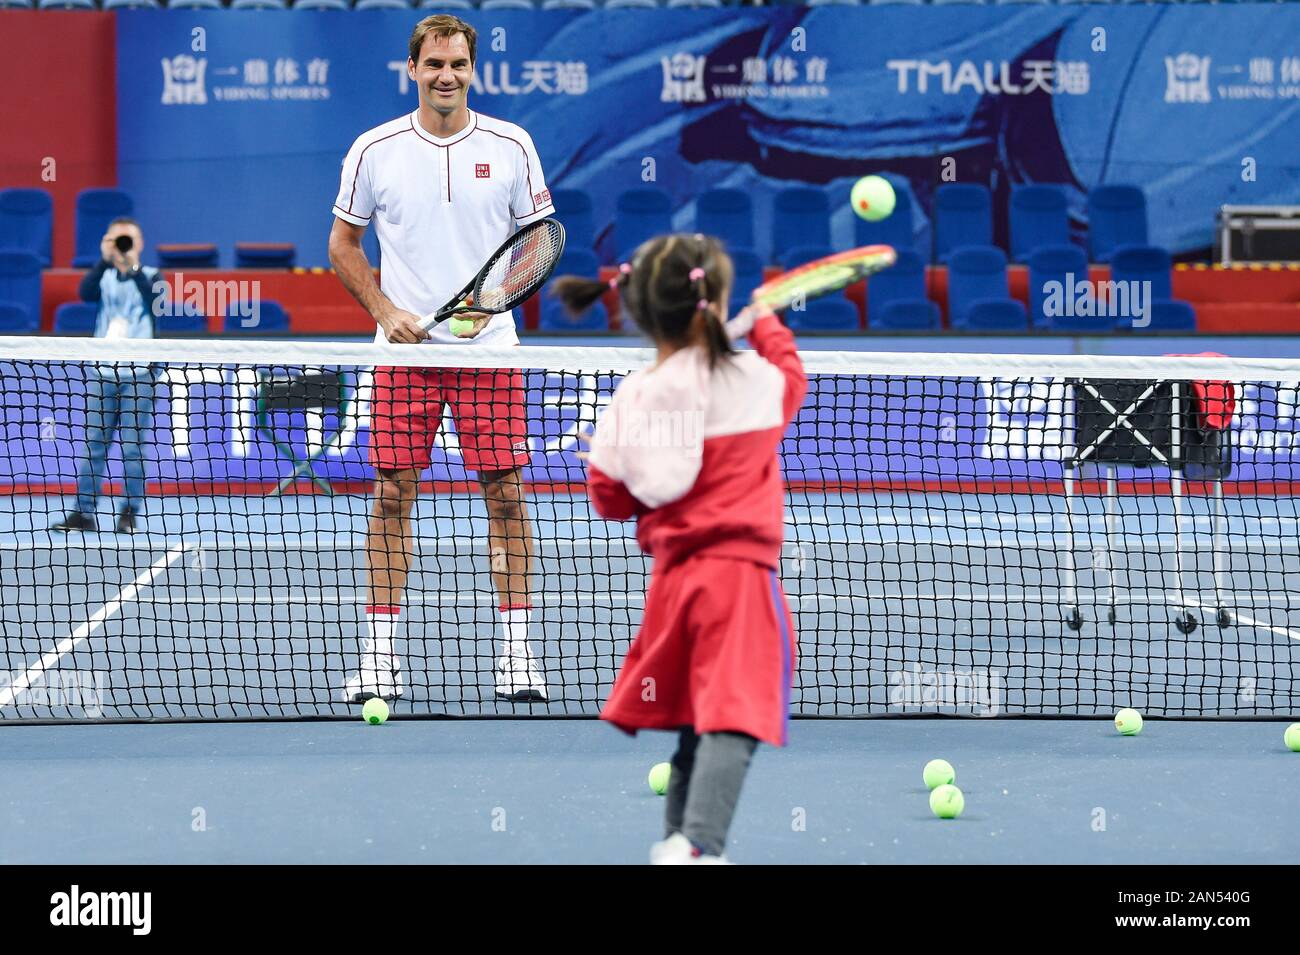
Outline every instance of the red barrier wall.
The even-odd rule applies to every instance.
[[[75,199],[81,188],[116,186],[116,102],[115,21],[112,13],[48,11],[0,11],[0,115],[3,119],[3,133],[0,137],[0,188],[43,187],[52,193],[55,213],[53,258],[55,266],[69,266],[73,252]]]

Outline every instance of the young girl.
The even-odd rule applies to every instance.
[[[730,322],[723,321],[734,270],[719,241],[700,235],[668,235],[645,242],[610,284],[568,277],[556,282],[556,293],[576,315],[614,285],[620,290],[624,307],[658,350],[655,365],[627,376],[599,420],[588,457],[590,499],[605,519],[638,519],[638,542],[655,560],[642,623],[601,716],[630,734],[644,728],[679,731],[667,796],[665,840],[651,848],[651,861],[658,864],[722,863],[725,842],[749,762],[758,741],[784,746],[796,650],[792,621],[777,574],[782,541],[784,494],[777,449],[805,394],[806,380],[792,335],[772,312],[750,306]],[[737,352],[731,341],[747,334],[754,351]]]

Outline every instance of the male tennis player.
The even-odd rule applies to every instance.
[[[435,15],[418,22],[410,38],[407,71],[420,96],[417,110],[360,135],[344,160],[329,247],[331,261],[346,288],[377,320],[377,341],[414,344],[428,338],[453,348],[518,345],[513,314],[478,315],[462,338],[451,334],[448,322],[427,333],[417,323],[456,295],[514,230],[555,212],[532,140],[521,127],[471,111],[466,102],[475,67],[476,30],[455,16]],[[374,375],[370,457],[376,472],[375,498],[368,529],[367,635],[362,644],[359,670],[345,682],[346,700],[401,697],[404,684],[396,645],[410,557],[410,515],[445,406],[451,409],[466,467],[478,475],[488,511],[491,570],[499,602],[504,645],[495,672],[496,696],[520,702],[545,701],[546,687],[530,649],[532,533],[519,471],[527,462],[526,407],[521,373],[503,370],[379,368]],[[381,247],[382,285],[376,281],[361,244],[366,227],[373,224]]]

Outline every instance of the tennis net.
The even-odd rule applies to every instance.
[[[397,645],[406,684],[397,715],[595,715],[639,622],[650,568],[630,525],[601,521],[587,503],[577,435],[589,429],[622,375],[650,360],[643,349],[526,347],[501,350],[418,348],[315,342],[11,340],[0,341],[0,583],[3,587],[0,722],[57,719],[201,719],[353,717],[358,709],[341,695],[362,638],[372,480],[369,458],[376,366],[405,374],[446,366],[518,370],[527,405],[525,488],[534,544],[531,639],[550,697],[527,705],[496,698],[492,673],[502,636],[484,500],[448,415],[412,514],[412,560]],[[1300,713],[1300,389],[1300,361],[804,352],[810,392],[781,449],[788,491],[781,573],[800,636],[793,713],[808,716],[973,715],[1110,715],[1121,705],[1168,717],[1291,716]],[[114,440],[91,531],[52,531],[78,505],[77,480],[87,446],[103,442],[105,425]],[[133,534],[113,530],[128,487],[119,451],[135,425],[144,449],[144,493]],[[648,440],[678,440],[681,422],[665,422]]]

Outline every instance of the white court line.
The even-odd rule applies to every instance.
[[[1239,622],[1283,636],[1295,641],[1300,641],[1300,631],[1284,627],[1277,627],[1236,611],[1235,609],[1229,608]],[[1219,607],[1211,607],[1196,601],[1188,601],[1188,606],[1193,606],[1208,614],[1216,614]]]
[[[33,681],[58,663],[60,659],[98,630],[105,620],[114,615],[127,603],[133,601],[141,590],[151,585],[153,581],[185,552],[187,545],[179,544],[171,548],[148,569],[140,574],[132,583],[123,588],[84,623],[56,645],[54,649],[45,653],[38,662],[29,667],[22,675],[0,690],[0,707],[13,705],[17,696],[26,691]]]

